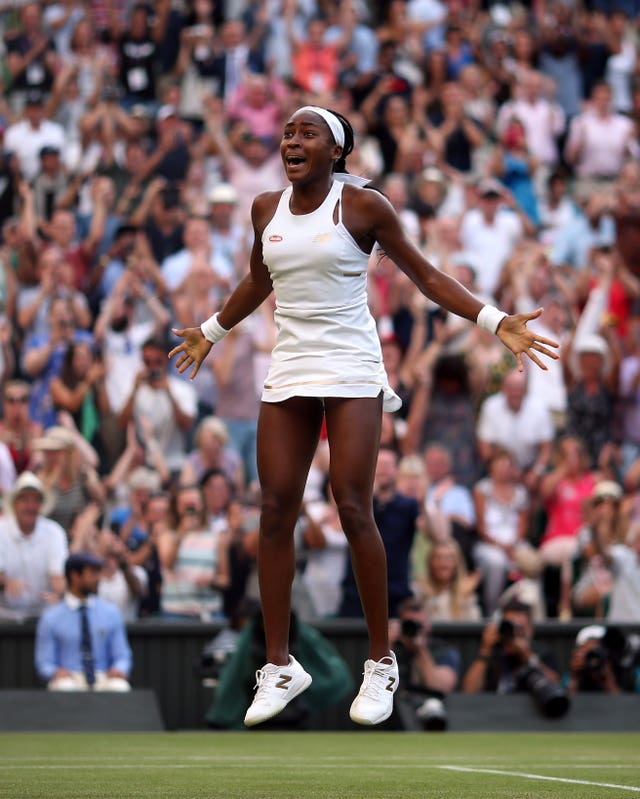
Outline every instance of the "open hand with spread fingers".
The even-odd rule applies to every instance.
[[[176,367],[179,373],[183,373],[192,366],[193,368],[190,375],[190,379],[193,380],[197,374],[202,363],[212,348],[212,343],[205,338],[199,326],[185,329],[171,329],[174,334],[184,339],[184,341],[169,352],[168,357],[172,358],[177,355],[180,355],[176,362]]]
[[[553,340],[537,335],[526,326],[528,322],[539,317],[544,309],[540,308],[530,314],[515,314],[504,317],[499,326],[496,334],[507,348],[515,355],[519,371],[523,371],[524,367],[522,359],[523,353],[539,367],[544,370],[548,369],[544,362],[537,356],[536,352],[555,360],[559,358],[558,354],[549,349],[549,347],[556,348],[560,345]]]

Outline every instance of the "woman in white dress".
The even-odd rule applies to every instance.
[[[353,133],[348,120],[323,108],[304,106],[286,121],[280,150],[290,187],[257,195],[251,210],[255,236],[249,271],[220,310],[200,327],[173,331],[185,341],[169,352],[181,373],[191,368],[192,379],[212,346],[275,291],[277,339],[264,388],[258,425],[258,467],[262,496],[258,565],[268,662],[257,674],[257,692],[244,720],[248,727],[271,718],[311,684],[311,677],[289,653],[290,586],[295,572],[293,532],[324,415],[331,455],[330,482],[344,532],[347,536],[370,639],[363,684],[350,709],[351,720],[364,725],[379,724],[391,715],[398,676],[395,657],[389,648],[387,584],[385,551],[373,518],[372,491],[383,410],[397,410],[401,401],[388,385],[375,324],[367,306],[366,279],[368,257],[376,241],[423,293],[447,309],[494,331],[522,364],[523,353],[544,369],[539,354],[555,357],[550,340],[534,336],[525,323],[542,313],[508,316],[492,306],[485,306],[451,277],[433,267],[408,238],[392,206],[382,194],[349,181],[344,160],[353,147]]]

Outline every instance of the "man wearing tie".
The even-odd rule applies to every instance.
[[[90,552],[77,552],[70,555],[65,564],[67,591],[62,601],[46,610],[39,619],[36,632],[35,663],[38,675],[47,682],[48,690],[67,691],[130,691],[128,679],[132,663],[131,653],[123,620],[118,607],[96,596],[102,563],[100,558]]]

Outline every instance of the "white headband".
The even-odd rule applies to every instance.
[[[308,105],[298,109],[297,113],[304,111],[312,112],[320,116],[328,125],[332,133],[335,143],[344,148],[345,139],[344,128],[337,116],[328,110],[320,107]]]

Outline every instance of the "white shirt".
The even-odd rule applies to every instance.
[[[34,532],[27,537],[21,532],[13,515],[5,514],[0,520],[0,572],[8,579],[21,581],[26,584],[22,594],[16,598],[9,598],[5,593],[0,596],[0,605],[15,611],[31,614],[37,614],[47,605],[40,595],[51,590],[50,578],[64,575],[64,566],[68,553],[67,535],[57,522],[42,516],[38,516]]]
[[[16,479],[16,474],[15,465],[8,447],[4,442],[0,442],[0,494],[7,494],[11,490]]]
[[[161,449],[168,467],[172,471],[181,470],[185,456],[185,445],[184,436],[177,424],[171,399],[165,390],[155,388],[144,382],[136,393],[134,404],[134,419],[144,418],[151,423],[153,434]],[[183,413],[195,420],[197,413],[197,394],[191,383],[175,377],[168,377],[169,392]]]
[[[460,232],[463,249],[474,253],[477,265],[477,285],[480,292],[485,295],[493,296],[497,287],[502,269],[523,233],[522,223],[516,214],[506,209],[498,209],[493,222],[489,224],[480,210],[475,207],[466,212],[462,220]]]
[[[632,548],[622,544],[612,546],[612,568],[614,579],[611,595],[611,602],[607,618],[608,621],[623,623],[637,623],[640,616],[640,558]]]
[[[124,332],[116,332],[107,327],[103,342],[103,355],[105,366],[105,388],[112,413],[118,414],[124,407],[132,391],[136,376],[142,367],[141,347],[152,336],[155,330],[155,322],[150,321],[133,325]]]
[[[47,120],[43,120],[38,128],[34,129],[26,118],[8,127],[5,133],[4,142],[4,149],[9,152],[14,153],[19,163],[22,174],[28,181],[32,181],[40,171],[40,159],[39,154],[42,147],[51,146],[57,148],[62,154],[66,144],[65,130],[57,123]]]
[[[534,462],[538,448],[541,444],[552,441],[554,437],[554,428],[548,408],[536,397],[526,395],[518,412],[514,412],[508,407],[505,395],[501,392],[486,399],[482,404],[477,429],[477,440],[501,446],[512,453],[520,467],[524,469],[529,468]]]
[[[527,145],[531,155],[544,164],[551,165],[557,163],[558,157],[556,137],[563,132],[565,125],[565,114],[560,106],[545,99],[540,98],[533,103],[523,99],[505,103],[499,111],[496,124],[497,133],[501,135],[513,118],[519,119],[524,127]]]
[[[622,166],[628,152],[634,125],[630,119],[619,114],[611,114],[603,118],[593,112],[589,111],[575,117],[570,126],[566,149],[568,151],[575,146],[580,145],[575,166],[578,177],[597,177],[604,176],[612,178],[616,177]]]
[[[163,262],[161,268],[162,274],[169,291],[174,291],[180,287],[191,271],[193,259],[193,255],[188,249],[184,249],[166,258]],[[233,268],[229,268],[229,262],[223,258],[216,257],[215,251],[212,251],[209,262],[211,269],[218,277],[229,281],[233,281]]]
[[[101,573],[98,589],[98,596],[103,599],[117,606],[121,612],[123,619],[126,623],[134,621],[138,618],[138,609],[141,597],[133,595],[128,585],[125,577],[121,569],[117,569],[109,578]],[[148,588],[148,574],[141,566],[131,564],[130,568],[140,585],[141,589],[141,596],[146,595]]]
[[[548,371],[543,371],[526,359],[528,393],[542,401],[550,411],[563,412],[567,410],[567,392],[561,360],[555,360],[548,358],[543,358]],[[558,335],[545,326],[538,318],[528,323],[528,327],[537,335],[558,341]],[[537,306],[526,309],[517,308],[517,312],[532,312]],[[561,354],[559,349],[556,354]]]

